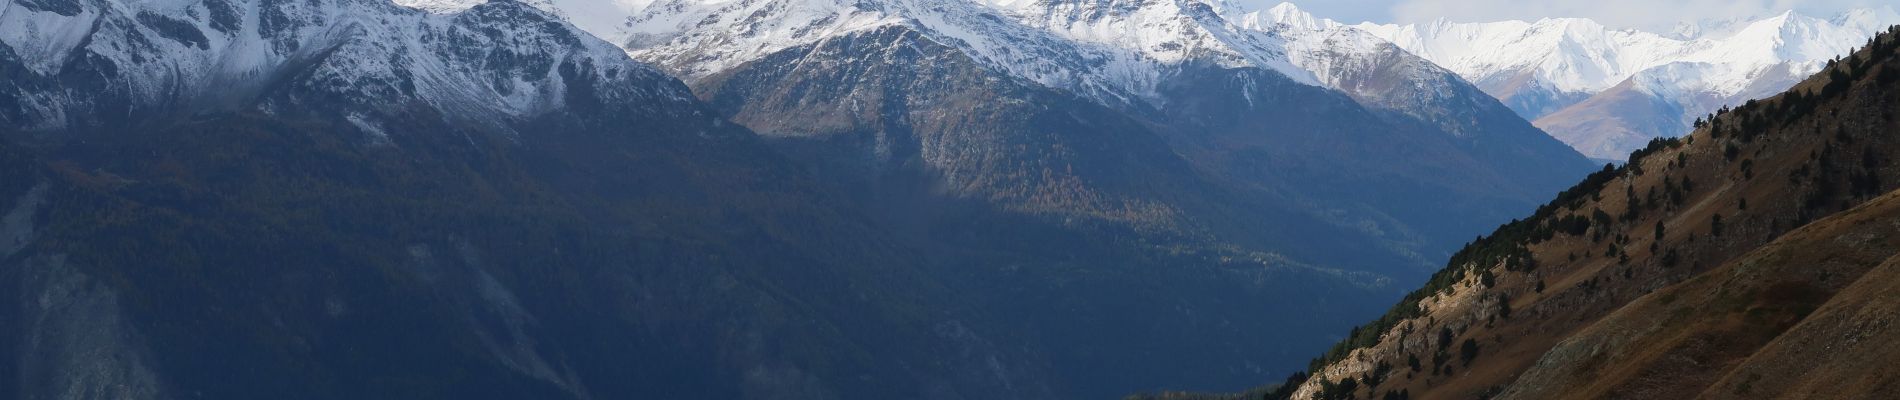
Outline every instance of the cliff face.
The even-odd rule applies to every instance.
[[[1894,255],[1893,200],[1880,196],[1900,186],[1899,141],[1891,133],[1900,130],[1900,41],[1891,30],[1860,51],[1780,95],[1724,112],[1681,140],[1660,140],[1635,153],[1629,166],[1594,174],[1527,219],[1509,224],[1466,247],[1430,283],[1314,363],[1313,376],[1295,376],[1282,394],[1298,398],[1451,398],[1752,397],[1760,395],[1891,396],[1893,389],[1879,373],[1843,367],[1848,360],[1892,362],[1890,350],[1861,341],[1890,334],[1888,317],[1861,311],[1886,307],[1890,298],[1865,288],[1886,282],[1885,261]],[[1839,382],[1846,392],[1819,392],[1822,382]],[[1862,351],[1798,351],[1831,345]],[[1817,378],[1785,372],[1811,365]]]

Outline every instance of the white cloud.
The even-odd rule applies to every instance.
[[[1509,19],[1532,20],[1548,17],[1578,17],[1591,18],[1612,27],[1667,30],[1682,21],[1720,20],[1771,15],[1790,10],[1816,16],[1826,17],[1852,8],[1889,6],[1894,0],[1396,0],[1389,10],[1396,22],[1406,23],[1425,22],[1441,18],[1462,22],[1496,21]]]

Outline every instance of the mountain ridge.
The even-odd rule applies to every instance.
[[[1118,287],[1133,278],[1161,293],[1192,293],[1206,275],[1195,270],[1154,270],[1104,259],[1060,275],[1027,268],[993,269],[998,260],[1072,258],[1045,249],[1119,247],[1115,252],[1217,254],[1219,270],[1290,267],[1338,276],[1315,282],[1350,285],[1343,293],[1386,291],[1392,283],[1418,278],[1409,270],[1465,237],[1454,215],[1502,221],[1504,212],[1586,170],[1589,162],[1455,76],[1399,49],[1349,31],[1309,31],[1276,23],[1243,24],[1224,3],[1190,0],[975,2],[745,0],[707,5],[689,1],[658,2],[633,21],[651,34],[629,41],[630,54],[683,76],[701,98],[799,158],[820,165],[819,178],[838,180],[895,220],[926,241],[948,241],[958,248],[1011,248],[957,271],[990,282],[1008,282],[1038,296],[1031,304],[1066,304],[1083,312],[997,302],[1033,329],[1059,331],[1117,319],[1087,316],[1104,312],[1081,287],[1050,284],[1087,276]],[[1268,327],[1278,312],[1246,311],[1218,298],[1193,296],[1173,300],[1198,317],[1169,311],[1126,323],[1144,326],[1164,320],[1219,339],[1052,344],[1051,359],[1069,382],[1112,381],[1141,387],[1161,376],[1225,386],[1241,384],[1245,371],[1296,364],[1271,345],[1224,339],[1239,326]],[[1093,349],[1166,341],[1169,356],[1125,367],[1102,368]],[[1077,239],[1039,248],[988,242],[992,238],[1036,238],[1011,227],[1024,221],[1056,221],[1043,232]],[[1289,299],[1248,284],[1225,294],[1297,309],[1312,300],[1359,308],[1362,299]],[[968,214],[937,201],[945,195],[1004,212]],[[1340,251],[1336,243],[1374,242],[1375,251]],[[1102,337],[1101,341],[1172,335],[1143,331]],[[1078,393],[1111,396],[1127,392],[1089,386]],[[1320,325],[1338,319],[1295,311]],[[1206,354],[1218,363],[1176,356]],[[1208,327],[1206,314],[1228,322]],[[1303,42],[1313,53],[1295,54]]]
[[[1900,23],[1900,12],[1890,7],[1858,8],[1824,19],[1789,12],[1752,19],[1687,23],[1666,34],[1611,28],[1584,18],[1547,18],[1536,21],[1458,23],[1442,20],[1424,24],[1346,24],[1309,15],[1291,3],[1229,0],[1147,1],[1115,6],[1147,13],[1125,21],[1091,21],[1079,26],[1071,12],[1088,12],[1079,3],[988,0],[974,2],[857,4],[868,8],[849,14],[860,20],[836,20],[828,27],[779,31],[772,40],[792,42],[743,45],[748,51],[706,58],[715,64],[678,70],[690,81],[727,63],[796,44],[800,35],[827,34],[885,24],[913,24],[943,42],[973,52],[978,59],[1049,86],[1071,90],[1099,100],[1135,103],[1152,99],[1156,70],[1142,60],[1181,60],[1182,50],[1205,50],[1240,57],[1233,62],[1277,70],[1297,81],[1350,91],[1310,58],[1333,49],[1362,54],[1376,51],[1366,39],[1387,41],[1456,73],[1592,159],[1617,160],[1655,137],[1673,137],[1688,131],[1693,120],[1719,108],[1777,93],[1886,24]],[[723,3],[681,0],[653,2],[615,2],[616,11],[584,16],[592,25],[589,31],[639,52],[679,30],[675,25],[703,22],[688,14],[749,4],[780,4],[755,2]],[[773,5],[806,11],[790,15],[814,16],[835,12],[838,5],[820,1]],[[1623,121],[1615,111],[1648,107],[1672,121]],[[1012,17],[1044,32],[1029,32],[966,15],[973,13]],[[536,3],[549,10],[598,7],[584,0]],[[1105,45],[1079,51],[1075,44],[1046,45],[1048,32],[1084,43]],[[1335,48],[1314,48],[1312,35],[1300,31],[1326,32]],[[418,7],[448,9],[440,3],[471,3],[479,0],[418,1]],[[1597,96],[1628,84],[1643,98],[1626,95]],[[667,65],[672,63],[650,54],[636,57]],[[1177,43],[1168,42],[1193,35],[1208,39]],[[1032,50],[1021,54],[1010,48],[1028,45]],[[990,37],[1014,29],[1001,40]],[[659,20],[651,15],[675,15]]]
[[[1461,74],[1554,135],[1595,159],[1620,159],[1652,138],[1678,136],[1689,131],[1694,120],[1721,108],[1781,92],[1888,25],[1900,23],[1900,13],[1889,7],[1854,9],[1828,19],[1810,17],[1791,11],[1752,20],[1712,23],[1716,28],[1702,29],[1692,23],[1678,29],[1695,35],[1673,36],[1633,30],[1611,29],[1589,19],[1570,18],[1474,23],[1437,22],[1411,25],[1362,23],[1353,26],[1383,38]],[[1625,121],[1618,112],[1634,109],[1671,118],[1660,121]],[[1626,87],[1643,96],[1616,92]]]

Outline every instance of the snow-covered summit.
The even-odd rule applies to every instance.
[[[1311,73],[1290,63],[1280,38],[1230,23],[1204,0],[1109,0],[1092,2],[1028,0],[659,0],[635,15],[622,42],[636,58],[660,65],[691,81],[773,53],[871,29],[898,27],[916,31],[939,43],[956,48],[991,67],[1051,87],[1060,88],[1110,102],[1139,101],[1150,97],[1169,66],[1204,61],[1227,67],[1256,67],[1280,72],[1296,82],[1319,85]]]
[[[1500,93],[1525,80],[1534,80],[1562,92],[1593,93],[1609,89],[1645,71],[1674,63],[1687,62],[1717,65],[1726,74],[1692,79],[1707,85],[1706,89],[1733,96],[1751,85],[1749,78],[1785,63],[1808,64],[1824,61],[1851,50],[1880,28],[1900,22],[1900,16],[1890,7],[1849,11],[1831,20],[1810,17],[1791,12],[1748,22],[1711,22],[1713,29],[1701,24],[1686,24],[1667,34],[1612,29],[1587,19],[1567,18],[1479,23],[1365,24],[1356,25],[1481,84],[1503,98],[1513,93]]]
[[[889,29],[911,31],[1007,75],[1090,98],[1106,105],[1151,109],[1165,106],[1160,90],[1184,68],[1261,69],[1299,84],[1334,89],[1376,108],[1419,110],[1447,107],[1485,109],[1491,105],[1474,103],[1459,76],[1360,29],[1312,15],[1287,2],[1251,0],[656,0],[624,17],[626,23],[592,32],[624,47],[634,58],[659,66],[692,83],[792,49],[822,47],[826,42]],[[539,0],[530,4],[560,14],[569,13],[563,3],[589,0]],[[454,9],[413,2],[424,9]],[[481,0],[399,0],[412,2]]]
[[[1685,42],[1646,32],[1610,29],[1591,20],[1574,18],[1551,18],[1531,22],[1511,21],[1484,23],[1453,23],[1442,20],[1420,25],[1390,25],[1360,24],[1357,28],[1372,33],[1461,74],[1471,81],[1483,83],[1513,80],[1527,73],[1559,90],[1569,92],[1599,91],[1615,85],[1637,71],[1679,56],[1690,50]]]
[[[1301,9],[1293,3],[1280,2],[1271,6],[1266,6],[1268,0],[1226,0],[1221,3],[1225,15],[1242,25],[1252,29],[1271,30],[1274,26],[1310,31],[1337,29],[1346,26],[1333,20],[1318,17]]]
[[[166,118],[160,113],[202,113],[253,107],[277,94],[322,97],[299,108],[325,108],[344,113],[360,125],[371,125],[381,111],[425,104],[449,119],[497,128],[565,109],[584,92],[590,102],[633,106],[691,103],[691,93],[657,70],[628,59],[620,49],[563,23],[536,9],[513,4],[492,4],[447,14],[416,11],[382,0],[208,0],[180,1],[84,0],[19,1],[0,0],[0,42],[14,57],[0,59],[0,64],[18,62],[28,71],[14,79],[9,103],[21,105],[19,112],[0,112],[23,129],[57,129],[99,123],[100,116]]]
[[[1390,52],[1403,52],[1384,39],[1350,26],[1315,16],[1290,3],[1281,3],[1268,7],[1258,0],[1228,0],[1223,3],[1222,12],[1226,19],[1243,28],[1265,33],[1281,40],[1292,64],[1313,74],[1327,86],[1352,93],[1346,80],[1356,73],[1345,69],[1372,67],[1365,64]],[[1436,75],[1443,70],[1428,63],[1419,63],[1405,72],[1415,75]],[[1437,76],[1410,76],[1410,81],[1443,80]]]
[[[1348,70],[1371,68],[1370,62],[1354,61],[1405,53],[1378,36],[1347,25],[1314,16],[1287,2],[1260,0],[656,0],[644,3],[630,0],[532,0],[528,3],[569,18],[580,2],[612,2],[625,13],[603,12],[590,18],[625,21],[619,24],[576,24],[624,48],[637,59],[660,66],[691,82],[789,49],[820,44],[833,39],[890,27],[915,31],[1001,72],[1112,104],[1141,104],[1155,101],[1156,91],[1173,69],[1189,63],[1209,64],[1223,68],[1258,68],[1276,72],[1294,82],[1351,92],[1344,81]],[[1428,63],[1406,63],[1414,81],[1443,81],[1442,70]],[[452,10],[474,0],[397,0],[414,7],[430,10]]]
[[[1892,6],[1852,10],[1831,18],[1810,17],[1793,11],[1751,20],[1720,20],[1684,24],[1667,33],[1612,29],[1587,19],[1567,18],[1458,24],[1442,20],[1418,25],[1360,24],[1356,26],[1462,75],[1560,139],[1599,159],[1620,159],[1653,137],[1674,136],[1687,132],[1693,119],[1721,107],[1779,92],[1820,69],[1829,60],[1851,51],[1877,32],[1900,21]]]

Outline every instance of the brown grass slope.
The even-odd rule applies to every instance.
[[[1720,298],[1743,302],[1740,317],[1697,312],[1640,322],[1677,324],[1643,329],[1682,335],[1615,339],[1659,344],[1661,353],[1621,359],[1578,358],[1603,365],[1565,366],[1561,355],[1546,355],[1559,346],[1574,346],[1600,322],[1621,320],[1624,306],[1660,302],[1656,293],[1704,276],[1810,222],[1854,207],[1900,186],[1900,64],[1900,27],[1784,94],[1723,112],[1682,140],[1660,140],[1633,155],[1629,166],[1596,174],[1526,219],[1505,225],[1492,235],[1475,240],[1419,291],[1315,361],[1310,373],[1289,378],[1290,390],[1267,396],[1301,398],[1489,398],[1524,380],[1510,394],[1561,394],[1582,397],[1692,396],[1814,310],[1779,304],[1791,300],[1816,307],[1890,253],[1851,259],[1844,253],[1813,253],[1799,263],[1840,262],[1836,276],[1806,278],[1812,285],[1739,292],[1761,296]],[[1578,368],[1597,374],[1595,378],[1553,381],[1548,388],[1535,388],[1529,369]],[[1690,305],[1702,297],[1678,294],[1674,300]]]
[[[1828,397],[1852,399],[1870,399],[1891,398],[1900,391],[1900,374],[1890,368],[1900,361],[1900,323],[1900,290],[1900,257],[1893,257],[1867,273],[1797,325],[1727,372],[1722,378],[1701,394],[1702,398],[1795,398]]]
[[[1635,301],[1567,339],[1547,353],[1504,392],[1499,398],[1561,399],[1626,398],[1684,399],[1694,397],[1769,343],[1786,339],[1784,333],[1801,323],[1847,286],[1856,284],[1867,272],[1900,252],[1900,193],[1892,193],[1856,208],[1810,224],[1718,268]],[[1771,366],[1773,374],[1751,373],[1755,382],[1770,376],[1814,380],[1813,373],[1786,367],[1798,364],[1829,364],[1841,354],[1832,349],[1780,357],[1789,364]],[[1717,398],[1751,398],[1769,390],[1767,386],[1748,390],[1757,383],[1744,378],[1727,390],[1704,393]],[[1850,371],[1894,375],[1894,371],[1862,367]],[[1814,396],[1835,397],[1829,393],[1807,393]]]

